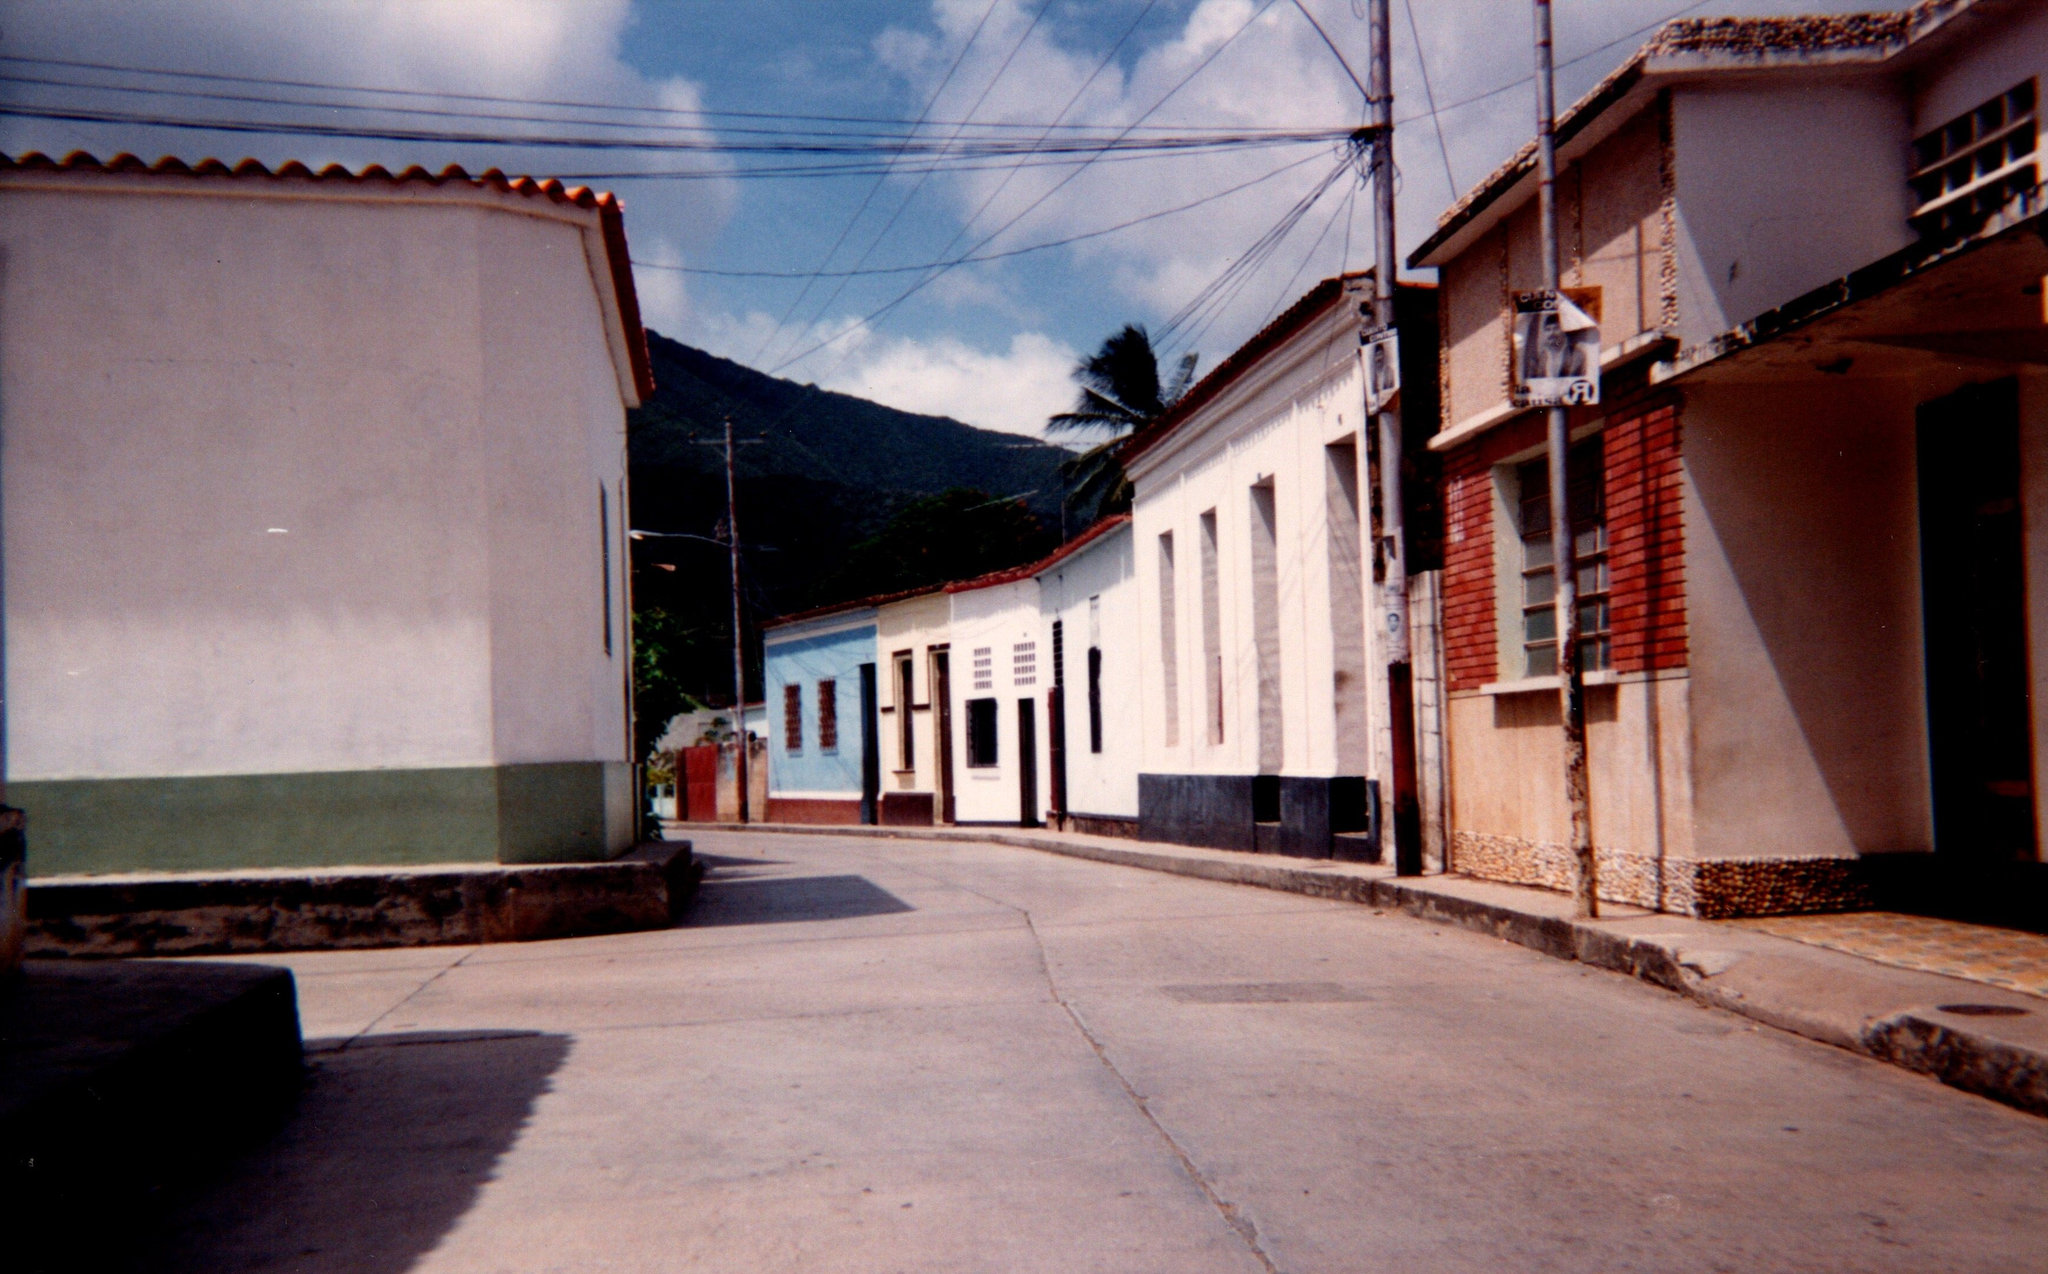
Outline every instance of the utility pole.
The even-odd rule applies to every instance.
[[[1379,403],[1376,422],[1381,510],[1377,556],[1380,567],[1377,643],[1385,653],[1391,737],[1391,799],[1395,866],[1398,875],[1421,875],[1422,861],[1405,550],[1402,423],[1397,398]],[[1371,329],[1388,332],[1395,330],[1398,263],[1395,225],[1390,0],[1370,0],[1370,66],[1368,80],[1376,252]],[[1372,390],[1370,374],[1365,377],[1370,410]]]
[[[1571,850],[1576,864],[1574,890],[1576,914],[1588,918],[1598,916],[1597,870],[1591,839],[1585,732],[1583,675],[1580,665],[1574,532],[1569,506],[1569,409],[1561,404],[1548,407],[1547,450],[1558,663],[1561,682],[1566,795],[1570,811]],[[1540,234],[1543,288],[1555,296],[1561,287],[1560,254],[1555,188],[1556,176],[1551,0],[1534,0]]]
[[[735,766],[738,801],[738,822],[744,826],[750,821],[750,740],[745,717],[744,675],[745,653],[742,610],[741,556],[737,519],[735,449],[732,421],[729,415],[724,420],[725,475],[728,500],[727,535],[730,555],[736,733],[737,739]]]

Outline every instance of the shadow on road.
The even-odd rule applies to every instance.
[[[153,1271],[289,1270],[297,1274],[401,1274],[445,1237],[474,1203],[500,1156],[510,1148],[572,1048],[567,1036],[534,1032],[425,1032],[382,1036],[311,1057],[307,1087],[294,1117],[270,1144],[235,1161],[215,1177],[171,1193],[161,1201],[150,1232],[138,1237],[132,1269]]]
[[[909,912],[915,908],[859,875],[781,877],[720,880],[715,874],[704,881],[685,924],[692,927],[835,920]]]

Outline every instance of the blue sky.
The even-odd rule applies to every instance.
[[[1358,92],[1292,0],[121,0],[0,0],[0,54],[160,69],[699,111],[750,111],[1043,123],[1069,104],[1068,122],[1121,126],[1139,118],[1188,128],[1347,127],[1360,121]],[[1069,169],[765,180],[712,171],[692,181],[603,180],[625,198],[643,308],[657,330],[781,374],[990,427],[1029,432],[1073,395],[1065,375],[1077,356],[1127,320],[1162,325],[1336,166],[1334,149],[1314,143],[1297,149],[1096,163],[1052,191]],[[1416,117],[1396,131],[1403,249],[1419,240],[1456,193],[1481,179],[1532,132],[1528,6],[1520,0],[1394,0],[1397,117]],[[467,144],[281,138],[120,125],[0,119],[4,148],[158,154],[491,167],[542,175],[613,173],[662,162],[642,156]],[[1194,349],[1206,369],[1322,275],[1368,264],[1368,202],[1348,179],[1334,183],[1263,266],[1205,321],[1175,331],[1169,350]],[[1561,101],[1580,94],[1646,38],[1639,30],[1675,14],[1841,11],[1875,6],[1827,0],[1557,0]],[[873,322],[867,319],[919,275],[820,280],[723,278],[658,267],[786,271],[912,264],[960,253],[1023,212],[988,252],[1083,234],[1265,178],[1238,193],[1069,247],[951,269]],[[205,103],[19,82],[21,78],[122,78],[6,62],[0,95],[13,102],[106,104],[190,115]],[[1303,0],[1361,76],[1367,55],[1363,0]]]

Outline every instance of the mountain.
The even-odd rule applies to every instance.
[[[970,543],[945,560],[991,570],[1028,561],[1057,543],[1060,534],[1058,465],[1072,453],[1021,436],[979,429],[956,420],[900,411],[864,399],[778,378],[648,331],[656,392],[628,416],[631,514],[635,529],[704,538],[647,538],[632,548],[642,725],[665,719],[679,701],[731,702],[729,566],[720,544],[726,502],[722,445],[724,421],[729,415],[737,440],[756,440],[737,449],[738,502],[749,622],[875,592],[878,579],[900,587],[904,555],[896,544],[907,527],[949,526]]]

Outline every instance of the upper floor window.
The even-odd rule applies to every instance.
[[[1601,441],[1597,436],[1573,447],[1567,455],[1568,500],[1572,511],[1581,671],[1606,670],[1610,662],[1609,580]],[[1524,677],[1550,676],[1558,673],[1555,577],[1547,459],[1539,458],[1516,467],[1520,574],[1521,643],[1524,654]]]
[[[1973,232],[2016,196],[2037,186],[2038,114],[2036,84],[2030,79],[1914,141],[1910,183],[1915,205],[1909,222],[1920,235],[1935,237]]]

